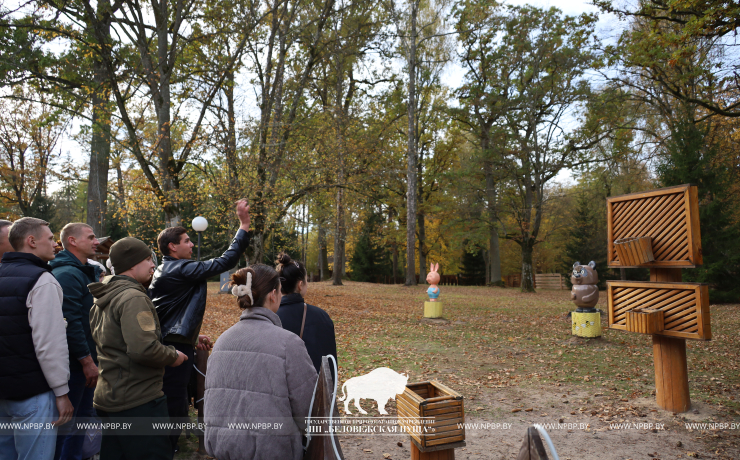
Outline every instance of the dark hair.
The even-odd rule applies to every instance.
[[[263,306],[267,295],[274,290],[280,288],[280,278],[277,272],[272,267],[262,264],[255,264],[248,267],[237,270],[231,277],[230,287],[247,284],[247,273],[252,273],[251,288],[252,296],[254,300],[253,305],[249,295],[244,295],[238,297],[238,306],[243,309]]]
[[[283,294],[290,294],[294,292],[299,281],[305,281],[307,277],[307,272],[305,266],[301,262],[292,260],[288,254],[283,252],[278,255],[278,259],[276,261],[277,266],[276,268],[283,280],[281,289]]]
[[[171,243],[175,244],[179,244],[181,239],[181,235],[185,234],[188,231],[183,227],[178,226],[174,227],[170,227],[165,229],[158,235],[157,242],[160,252],[164,255],[170,255],[169,244]]]

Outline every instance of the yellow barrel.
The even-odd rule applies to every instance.
[[[600,337],[601,335],[601,327],[600,312],[587,313],[571,312],[572,322],[572,334],[576,336],[589,338]]]

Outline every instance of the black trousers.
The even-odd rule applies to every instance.
[[[100,460],[173,460],[173,453],[167,431],[160,424],[169,422],[166,398],[163,396],[147,403],[127,410],[115,412],[96,411],[103,424],[103,432],[100,455]]]
[[[167,399],[167,406],[169,417],[173,423],[185,423],[190,421],[188,415],[189,400],[188,393],[188,385],[190,381],[193,370],[194,360],[194,346],[181,343],[163,341],[165,345],[171,345],[188,357],[188,360],[184,362],[178,367],[165,367],[163,383],[163,391]],[[174,429],[169,433],[173,454],[182,431],[181,429]]]

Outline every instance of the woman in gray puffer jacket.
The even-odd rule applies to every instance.
[[[310,403],[317,378],[317,374],[302,340],[291,332],[283,329],[276,313],[280,305],[281,295],[280,279],[273,268],[260,264],[236,271],[231,277],[232,293],[238,297],[238,305],[245,310],[238,322],[219,337],[208,361],[204,407],[205,441],[207,452],[220,460],[250,459],[261,460],[300,460],[303,456],[301,437],[305,430]]]

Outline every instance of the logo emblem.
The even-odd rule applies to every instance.
[[[338,400],[344,402],[345,414],[352,414],[348,408],[349,402],[353,399],[355,406],[361,414],[367,414],[367,412],[361,408],[359,403],[360,399],[374,399],[377,403],[379,413],[383,415],[389,414],[385,410],[385,405],[398,394],[403,393],[408,381],[408,376],[404,374],[400,374],[389,368],[383,367],[374,370],[367,374],[349,379],[342,385],[342,391],[343,397]]]

